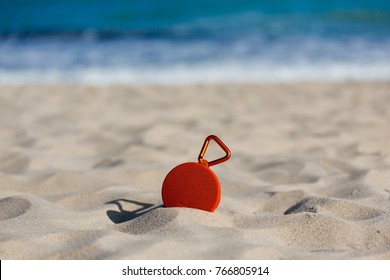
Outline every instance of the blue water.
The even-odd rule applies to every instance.
[[[146,0],[142,1],[120,0],[0,0],[0,84],[60,83],[104,84],[157,83],[260,82],[318,80],[390,80],[390,1],[368,0],[333,0],[329,1],[301,0],[290,1],[284,0],[263,1],[235,0],[200,0],[196,1],[180,0]]]

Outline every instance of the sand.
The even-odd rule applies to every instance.
[[[390,259],[390,83],[351,83],[315,83],[244,85],[134,86],[91,87],[81,86],[0,86],[0,259]],[[218,135],[232,151],[231,160],[211,168],[219,178],[222,188],[222,201],[214,213],[188,208],[162,208],[161,188],[164,178],[173,167],[183,162],[196,161],[205,137],[210,134]],[[211,144],[205,157],[211,160],[224,153]]]

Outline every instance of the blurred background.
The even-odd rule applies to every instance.
[[[146,0],[140,1],[124,0],[0,0],[0,84],[110,84],[174,84],[230,82],[283,82],[308,81],[390,80],[390,0],[281,0],[265,1],[243,0]]]

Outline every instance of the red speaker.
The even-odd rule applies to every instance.
[[[165,207],[181,207],[194,208],[212,212],[218,207],[221,196],[221,189],[219,181],[216,175],[210,168],[210,166],[221,163],[229,159],[231,155],[230,151],[224,143],[215,135],[210,135],[205,140],[198,158],[198,162],[189,162],[178,165],[170,171],[163,182],[162,191],[162,197]],[[209,162],[203,158],[209,144],[210,140],[214,140],[227,154],[223,157]]]

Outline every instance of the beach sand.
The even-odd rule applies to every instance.
[[[390,259],[390,82],[352,83],[298,83],[294,84],[158,86],[116,86],[98,87],[76,86],[0,86],[0,259]],[[233,155],[227,162],[211,167],[219,178],[222,189],[221,203],[214,213],[188,208],[162,208],[161,188],[164,178],[172,168],[183,162],[196,161],[205,137],[215,133],[230,149]],[[216,145],[211,145],[205,156],[211,160],[223,154]]]

